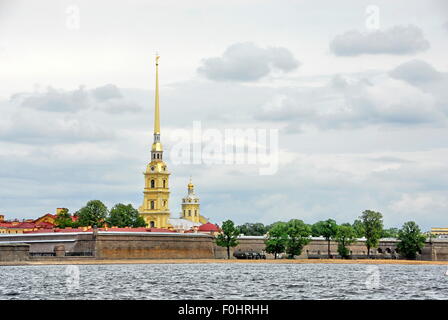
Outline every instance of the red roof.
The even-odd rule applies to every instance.
[[[101,228],[98,230],[102,231],[114,231],[131,232],[145,232],[148,230],[144,227],[132,228],[129,227],[127,228],[111,227],[113,228],[107,228],[107,230],[105,228]]]
[[[0,227],[12,227],[13,226],[11,222],[2,222],[4,223],[0,223]]]
[[[36,227],[36,224],[35,223],[23,222],[16,225],[10,227],[12,228],[16,228],[31,229]]]
[[[44,222],[39,222],[41,223],[37,223],[36,226],[40,228],[45,228],[50,229],[54,227],[54,225],[50,223]]]
[[[151,232],[171,232],[176,233],[176,231],[162,228],[147,228],[146,231]]]
[[[64,228],[66,229],[61,228],[58,228],[54,229],[54,232],[83,232],[92,231],[92,229],[83,230],[82,228],[74,228],[76,229],[70,228]]]
[[[219,232],[220,230],[218,226],[209,222],[206,222],[208,223],[202,225],[198,227],[198,231],[207,232]]]

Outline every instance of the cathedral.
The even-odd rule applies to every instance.
[[[163,159],[163,149],[160,138],[160,116],[159,93],[158,67],[159,63],[159,56],[156,56],[156,72],[155,95],[154,132],[154,140],[151,150],[151,160],[147,165],[144,174],[144,181],[143,202],[139,209],[139,213],[144,219],[148,227],[153,228],[165,228],[181,230],[189,230],[199,226],[208,222],[206,218],[200,214],[200,206],[199,199],[194,192],[194,186],[191,180],[188,185],[188,193],[186,197],[182,199],[180,218],[171,218],[169,207],[169,179],[170,173],[167,168],[167,166]]]

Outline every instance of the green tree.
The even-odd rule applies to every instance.
[[[56,227],[61,228],[72,227],[74,223],[73,224],[72,218],[70,214],[68,209],[64,208],[56,215],[55,224]]]
[[[286,227],[287,231],[288,239],[286,248],[286,252],[293,260],[295,255],[300,255],[304,246],[310,242],[311,231],[311,227],[303,222],[302,220],[293,219],[288,222]]]
[[[265,224],[259,223],[245,223],[245,224],[238,226],[239,233],[248,236],[262,236],[266,234],[268,230],[266,226],[263,225]]]
[[[414,221],[410,221],[405,223],[398,233],[398,238],[400,241],[397,246],[399,253],[408,259],[412,260],[416,259],[417,252],[421,251],[425,244],[426,237],[422,234],[418,225]]]
[[[139,214],[137,210],[130,204],[126,205],[119,203],[114,206],[110,211],[109,219],[108,217],[107,222],[110,226],[125,227],[145,227],[146,224],[143,218]]]
[[[287,224],[283,222],[279,222],[272,225],[268,232],[267,240],[265,241],[266,247],[266,253],[274,253],[274,258],[277,259],[277,255],[281,253],[285,252],[286,247],[288,242]]]
[[[391,228],[387,229],[384,229],[382,233],[381,238],[396,238],[398,237],[399,229],[397,228]]]
[[[381,213],[369,210],[365,210],[360,217],[362,221],[365,233],[367,251],[370,258],[370,249],[378,246],[383,230],[383,226],[382,215]]]
[[[363,220],[356,219],[353,224],[352,226],[355,232],[357,238],[361,238],[365,237],[365,232],[364,225],[362,221]]]
[[[92,226],[103,227],[105,222],[108,215],[108,210],[106,206],[102,202],[98,200],[91,200],[82,208],[77,212],[78,216],[78,222],[80,226]]]
[[[346,223],[339,226],[338,227],[336,236],[336,240],[338,243],[338,252],[342,258],[348,258],[349,256],[349,250],[347,247],[348,245],[353,244],[356,240],[356,233],[353,227],[348,223]]]
[[[331,255],[330,246],[330,241],[336,237],[337,229],[338,231],[338,226],[335,220],[331,219],[329,219],[324,221],[320,221],[312,225],[311,229],[312,231],[312,235],[315,236],[321,236],[325,238],[327,242],[328,256],[329,259]]]
[[[233,247],[237,246],[238,244],[237,238],[239,234],[239,230],[235,227],[234,222],[230,220],[228,220],[223,222],[221,229],[222,229],[222,232],[217,235],[216,240],[216,244],[219,246],[228,248],[227,249],[227,256],[229,260],[230,258],[230,248]]]

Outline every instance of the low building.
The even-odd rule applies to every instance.
[[[431,235],[440,238],[448,238],[448,228],[440,228],[436,227],[438,228],[431,228]]]
[[[221,232],[220,228],[216,225],[209,222],[206,223],[198,227],[198,233],[207,233],[205,234],[215,235]]]

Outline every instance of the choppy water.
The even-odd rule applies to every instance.
[[[165,264],[111,265],[49,266],[0,266],[0,299],[448,299],[448,276],[445,276],[447,266],[387,265],[283,264],[215,264]]]

